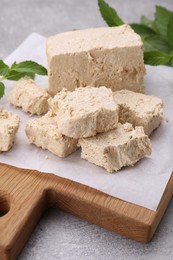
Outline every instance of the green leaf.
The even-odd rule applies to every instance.
[[[170,62],[170,63],[173,68],[173,57]]]
[[[135,24],[130,24],[130,25],[134,31],[140,35],[141,36],[156,35],[156,32],[155,34],[154,30],[147,26],[142,24],[137,24],[133,23]]]
[[[155,66],[160,65],[164,65],[168,63],[170,61],[171,57],[169,54],[162,52],[158,52],[154,51],[156,52],[145,52],[144,55],[144,60],[145,64],[147,64]]]
[[[167,35],[168,43],[172,50],[173,50],[173,13],[169,20],[167,27]]]
[[[2,98],[5,92],[5,87],[3,83],[1,81],[0,84],[0,100]]]
[[[47,75],[47,69],[41,65],[33,61],[24,61],[22,62],[21,62],[17,64],[16,62],[12,64],[11,69],[13,71],[19,72],[22,73],[29,73],[43,75]]]
[[[141,24],[145,25],[152,29],[156,34],[158,34],[156,26],[155,21],[153,21],[144,16],[141,16]]]
[[[116,11],[111,7],[103,0],[98,0],[98,3],[101,14],[106,23],[111,27],[114,26],[118,26],[124,24],[124,23],[118,15]]]
[[[164,40],[161,36],[157,35],[151,35],[153,36],[148,36],[143,38],[144,48],[144,50],[145,52],[158,51],[169,53],[171,50],[169,46],[168,45],[167,41]]]
[[[155,21],[156,27],[159,33],[167,39],[167,27],[169,20],[171,17],[173,13],[173,12],[172,12],[165,8],[161,6],[156,6],[155,19]]]
[[[144,16],[141,16],[141,24],[147,26],[152,27],[153,23],[153,21]]]
[[[11,70],[6,76],[6,79],[16,81],[20,79],[25,76],[28,76],[32,78],[33,80],[35,76],[35,74],[28,72],[19,72]]]
[[[13,63],[10,68],[1,60],[0,61],[0,76],[2,76],[0,80],[2,81],[3,80],[5,79],[17,81],[18,80],[25,76],[28,76],[32,78],[32,80],[35,76],[35,74],[43,75],[47,75],[47,69],[41,65],[33,61],[24,61],[17,64],[16,62]],[[5,87],[3,83],[1,82],[0,83],[0,99],[4,95]]]
[[[8,65],[7,65],[2,61],[4,60],[0,60],[0,75],[3,76],[4,76],[8,73],[9,69]]]
[[[155,20],[153,21],[144,16],[141,17],[141,24],[135,23],[131,24],[131,26],[135,32],[139,34],[142,38],[144,45],[144,60],[146,64],[155,65],[164,65],[173,66],[173,56],[171,50],[173,50],[173,13],[167,9],[161,6],[156,6],[155,16]],[[115,9],[111,7],[103,0],[98,0],[99,9],[101,14],[103,18],[109,26],[118,26],[124,24],[124,23],[118,15]]]

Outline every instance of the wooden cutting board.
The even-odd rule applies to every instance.
[[[162,217],[173,194],[173,174],[169,182],[156,212],[116,198],[94,189],[67,179],[62,178],[51,174],[44,174],[37,171],[21,169],[0,163],[0,250],[0,260],[15,259],[25,244],[31,233],[42,215],[47,208],[56,207],[60,208],[90,222],[118,233],[129,238],[145,243],[150,241]]]

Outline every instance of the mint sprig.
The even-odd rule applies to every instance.
[[[144,44],[144,60],[145,64],[149,64],[154,66],[157,65],[165,65],[173,67],[173,12],[161,6],[156,6],[155,14],[154,16],[154,20],[151,20],[144,16],[141,17],[141,23],[136,23],[130,24],[134,31],[140,35]],[[110,6],[103,0],[98,0],[99,9],[101,14],[103,18],[109,26],[118,26],[124,24],[124,22],[119,16],[116,10]]]
[[[158,33],[159,34],[165,38],[167,38],[167,27],[170,19],[173,13],[173,12],[170,11],[164,7],[160,6],[156,6],[155,16],[155,20],[154,20],[156,27],[156,29]]]
[[[145,15],[141,16],[141,24],[144,25],[145,25],[152,28],[153,26],[153,21],[149,19],[145,16],[143,16]]]
[[[168,43],[169,47],[173,50],[173,13],[172,16],[171,16],[167,25],[167,35]]]
[[[5,64],[3,60],[0,60],[0,98],[2,98],[5,92],[5,87],[2,81],[6,79],[16,81],[25,76],[30,76],[28,77],[34,78],[36,74],[41,75],[47,75],[47,69],[41,65],[35,62],[30,60],[21,62],[19,63],[14,62],[10,67],[6,64]]]
[[[0,83],[0,98],[3,97],[3,96],[5,92],[5,87],[3,83],[1,81]]]
[[[146,36],[144,40],[143,40],[145,52],[159,51],[167,53],[170,53],[171,49],[168,44],[166,40],[162,38],[157,35],[153,35],[152,37],[150,36]]]
[[[131,24],[132,29],[137,33],[141,35],[143,37],[147,36],[151,35],[149,36],[154,35],[152,36],[156,35],[156,32],[151,28],[147,26],[148,25],[133,23],[135,24]]]
[[[4,63],[3,60],[0,60],[0,76],[6,76],[4,75],[8,74],[9,70],[9,66]]]
[[[168,63],[170,61],[171,57],[169,54],[162,52],[157,51],[153,52],[145,52],[144,60],[146,64],[149,64],[154,66],[159,64],[160,65],[164,65]]]
[[[102,0],[98,0],[98,2],[99,8],[103,18],[110,27],[113,26],[118,26],[124,24],[124,23],[118,15],[117,12],[104,1]]]
[[[33,61],[24,61],[17,64],[15,61],[12,65],[11,68],[12,71],[23,73],[29,73],[43,75],[47,75],[47,69],[45,68],[41,65]]]

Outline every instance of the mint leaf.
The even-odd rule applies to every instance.
[[[35,74],[43,75],[47,75],[47,69],[41,65],[33,61],[24,61],[17,64],[15,61],[10,67],[3,62],[3,60],[0,60],[0,77],[1,75],[0,81],[4,80],[4,79],[17,81],[18,80],[25,76],[28,76],[32,78],[32,80],[35,76]],[[0,97],[1,99],[4,94],[5,87],[4,85],[1,81],[0,83]]]
[[[153,23],[153,21],[144,16],[141,16],[141,24],[145,25],[146,26],[152,27]]]
[[[157,30],[156,26],[155,21],[153,21],[144,16],[141,16],[141,24],[145,25],[152,29],[155,33],[158,33]]]
[[[172,58],[170,63],[173,68],[173,58]]]
[[[43,75],[47,75],[47,69],[41,65],[33,61],[25,61],[21,62],[17,64],[16,62],[12,64],[11,68],[9,68],[13,71],[19,72],[21,73],[25,73],[25,75],[28,75],[28,73],[35,74]]]
[[[2,61],[4,60],[0,60],[0,75],[3,76],[4,76],[8,73],[9,69],[8,65],[7,65]]]
[[[169,53],[171,50],[167,43],[168,42],[164,40],[161,36],[157,35],[152,35],[152,38],[151,36],[147,36],[143,38],[144,50],[145,52],[158,51]]]
[[[0,100],[2,98],[5,92],[5,87],[3,83],[1,81],[0,84]]]
[[[103,0],[98,0],[98,3],[101,14],[106,23],[111,27],[114,26],[118,26],[124,24],[124,23],[118,15],[116,11],[111,7]]]
[[[156,52],[145,52],[144,55],[144,60],[145,64],[153,65],[154,66],[160,65],[164,65],[168,63],[170,61],[171,57],[169,54],[163,52],[159,52],[155,51]]]
[[[25,76],[29,76],[30,78],[34,79],[35,75],[35,74],[27,72],[20,72],[14,71],[10,70],[12,71],[8,71],[10,72],[6,75],[6,79],[16,81],[20,79]]]
[[[173,14],[173,12],[172,12],[165,8],[161,6],[156,6],[155,18],[155,22],[157,30],[161,35],[165,37],[166,40],[167,38],[167,27],[169,20]]]
[[[173,13],[168,22],[167,29],[167,35],[168,43],[172,50],[173,50]]]
[[[137,24],[133,23],[135,24],[130,24],[130,25],[134,31],[140,35],[141,37],[144,36],[152,35],[156,35],[156,34],[153,29],[152,29],[149,27],[145,25],[139,24]]]
[[[144,45],[144,60],[146,64],[155,65],[162,65],[173,66],[173,55],[171,51],[173,48],[173,13],[167,9],[161,6],[156,6],[155,16],[155,20],[153,21],[144,16],[141,17],[141,24],[136,23],[130,24],[134,31],[140,35],[143,41]],[[103,0],[98,0],[99,9],[103,18],[109,26],[118,26],[124,23],[118,15],[115,9],[111,7]]]

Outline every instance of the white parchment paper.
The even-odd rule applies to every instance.
[[[8,96],[12,83],[6,81],[6,92],[5,97],[0,102],[5,108],[19,115],[21,119],[19,130],[17,134],[15,144],[11,150],[0,154],[0,162],[23,168],[34,169],[44,172],[52,173],[56,175],[64,177],[89,186],[111,195],[136,204],[143,206],[152,210],[156,210],[172,172],[173,168],[173,68],[164,66],[156,67],[147,66],[147,74],[145,79],[146,93],[152,95],[156,95],[164,100],[164,117],[162,125],[151,136],[153,151],[151,156],[140,161],[133,167],[127,167],[115,174],[108,174],[105,170],[90,163],[80,158],[80,150],[68,157],[64,159],[59,158],[49,152],[28,144],[28,141],[25,135],[25,126],[27,121],[30,120],[30,116],[19,109],[16,109],[9,105],[8,100]],[[20,61],[28,59],[34,60],[46,66],[45,42],[45,38],[38,34],[32,33],[5,61],[10,64],[15,61]],[[44,87],[47,87],[47,77],[36,77],[37,83]]]

